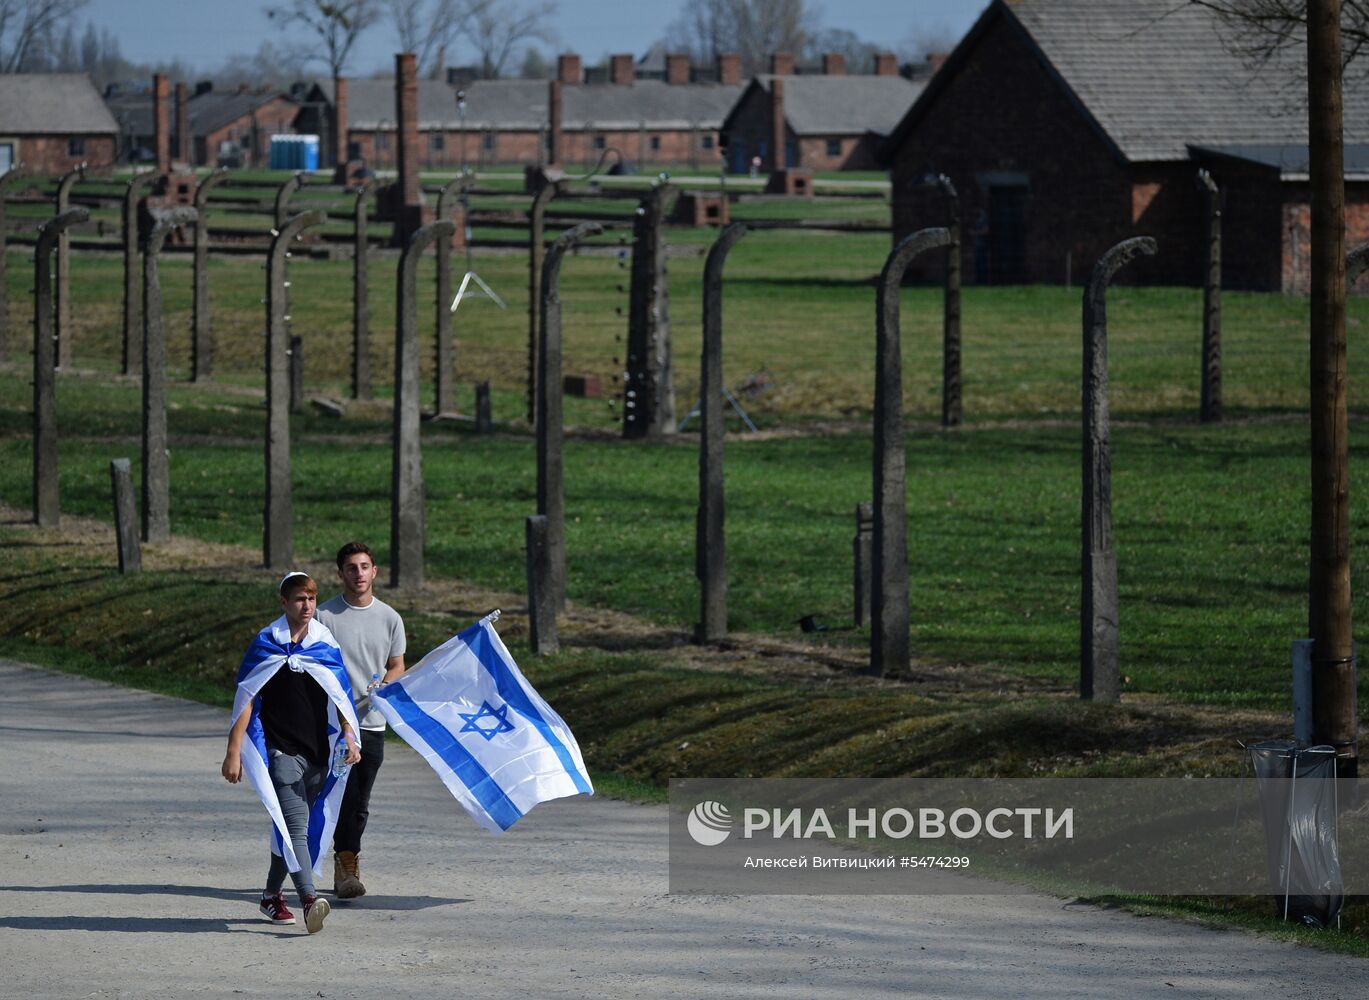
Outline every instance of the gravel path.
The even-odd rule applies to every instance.
[[[10,697],[0,739],[0,997],[481,997],[819,998],[914,997],[1364,997],[1368,963],[1243,935],[1097,909],[1042,896],[886,897],[681,897],[667,895],[665,809],[595,798],[543,804],[503,838],[490,836],[465,817],[419,758],[400,744],[388,747],[363,857],[369,896],[336,906],[322,934],[270,926],[256,915],[255,901],[266,868],[265,815],[248,785],[228,786],[218,775],[228,719],[222,711],[0,660],[0,684]]]

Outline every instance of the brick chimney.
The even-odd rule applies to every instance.
[[[635,66],[633,56],[629,54],[615,54],[610,57],[610,82],[617,85],[632,85],[635,80]]]
[[[563,146],[563,82],[558,79],[549,82],[548,108],[549,118],[549,137],[548,166],[560,166],[564,155]]]
[[[739,85],[741,81],[741,55],[734,53],[728,53],[717,56],[717,65],[718,83],[725,85]]]
[[[795,71],[795,59],[792,53],[784,52],[775,52],[770,57],[770,73],[774,75],[793,75]]]
[[[431,220],[426,208],[419,178],[420,138],[418,127],[418,86],[416,72],[416,56],[412,53],[398,53],[395,57],[395,89],[398,153],[398,177],[395,207],[394,245],[406,247],[411,236],[426,222]]]
[[[170,172],[171,154],[168,101],[169,97],[169,84],[167,76],[159,73],[154,75],[153,88],[154,145],[158,172],[165,174]]]
[[[688,55],[678,54],[667,54],[665,58],[665,78],[667,83],[673,85],[686,84],[690,83],[690,63]]]
[[[176,141],[174,158],[182,164],[189,164],[191,160],[191,145],[188,122],[188,85],[184,82],[178,82],[175,86]]]
[[[580,84],[583,79],[583,71],[581,57],[576,54],[562,54],[558,58],[557,80],[563,84],[574,85]]]
[[[847,69],[845,55],[838,53],[825,53],[822,57],[822,71],[824,75],[837,76],[847,76]]]
[[[888,52],[879,52],[874,57],[874,74],[880,76],[898,76],[898,63],[895,54]]]
[[[772,114],[771,151],[771,170],[776,171],[785,168],[785,148],[786,130],[784,104],[784,84],[780,79],[771,80],[771,110]]]
[[[347,82],[346,78],[336,77],[334,81],[334,97],[333,118],[335,167],[344,168],[348,160],[348,149]]]

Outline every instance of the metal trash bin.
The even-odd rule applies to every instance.
[[[1337,824],[1338,811],[1335,751],[1331,746],[1298,747],[1293,741],[1276,740],[1248,746],[1258,786],[1260,806],[1266,838],[1267,861],[1277,909],[1283,917],[1314,927],[1334,927],[1344,904],[1344,888],[1338,850]]]

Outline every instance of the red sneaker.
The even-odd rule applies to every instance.
[[[313,934],[317,933],[322,929],[324,921],[329,914],[331,909],[330,905],[326,899],[313,895],[303,897],[304,913],[304,919],[308,933]]]
[[[278,892],[272,896],[265,895],[261,898],[259,908],[261,913],[269,919],[273,924],[284,925],[292,925],[296,923],[296,918],[286,905],[283,893]]]

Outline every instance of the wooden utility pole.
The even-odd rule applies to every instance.
[[[1357,775],[1357,715],[1353,656],[1350,575],[1346,384],[1347,380],[1345,308],[1346,285],[1344,201],[1342,59],[1340,31],[1340,0],[1307,0],[1307,48],[1311,219],[1311,274],[1310,352],[1311,360],[1311,464],[1312,510],[1309,594],[1309,630],[1313,643],[1313,740],[1336,747],[1341,776]]]

